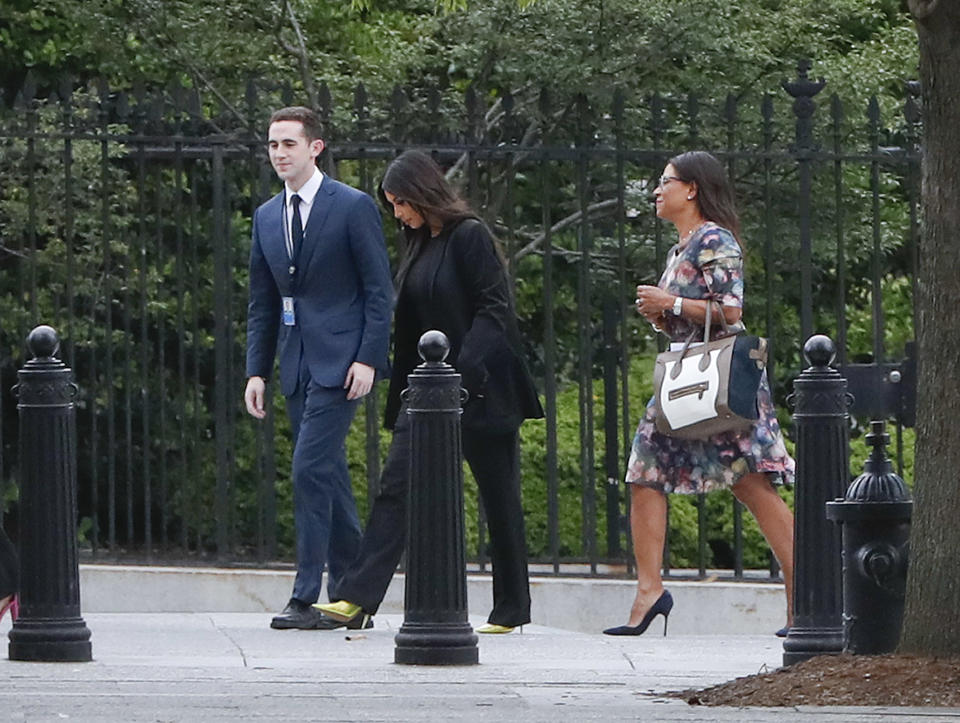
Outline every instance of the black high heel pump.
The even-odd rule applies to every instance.
[[[643,634],[657,615],[663,615],[664,621],[664,636],[666,636],[668,617],[674,604],[672,596],[668,590],[664,590],[662,594],[647,612],[639,624],[633,627],[625,625],[605,629],[603,633],[607,635],[624,636],[638,636]]]

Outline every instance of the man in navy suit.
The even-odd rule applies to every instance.
[[[319,597],[324,566],[328,568],[327,590],[331,599],[337,599],[336,588],[342,573],[356,556],[361,534],[347,466],[344,443],[359,400],[371,390],[377,370],[386,370],[393,290],[378,208],[370,196],[322,174],[315,164],[324,147],[320,119],[310,108],[290,107],[275,112],[269,122],[269,158],[285,189],[257,209],[253,219],[247,335],[247,383],[244,395],[247,411],[257,419],[264,419],[266,386],[278,354],[280,390],[286,398],[294,441],[293,478],[297,558],[297,572],[290,603],[270,622],[273,628],[324,629],[340,625],[310,607]]]

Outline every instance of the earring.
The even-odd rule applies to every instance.
[[[687,198],[687,200],[693,200],[694,198],[694,196],[692,195],[688,195]]]

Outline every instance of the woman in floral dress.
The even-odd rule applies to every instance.
[[[625,480],[631,491],[631,526],[638,581],[637,590],[627,624],[605,630],[610,635],[641,635],[658,615],[664,616],[664,630],[674,599],[662,586],[661,567],[666,530],[666,493],[693,494],[728,488],[752,512],[781,566],[787,595],[787,627],[792,619],[793,547],[793,515],[772,485],[794,483],[794,462],[786,451],[773,406],[768,380],[764,371],[758,395],[759,420],[745,431],[722,433],[705,440],[684,440],[656,432],[653,399],[649,402],[634,439]],[[673,342],[683,342],[693,331],[701,341],[708,297],[719,303],[730,330],[742,330],[743,261],[732,187],[720,162],[709,153],[694,151],[675,156],[666,166],[655,193],[657,216],[675,225],[679,241],[668,254],[668,264],[657,286],[637,286],[637,311]]]

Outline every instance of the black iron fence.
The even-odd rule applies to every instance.
[[[497,231],[507,253],[528,351],[544,395],[547,420],[524,425],[523,474],[532,558],[558,573],[575,561],[594,574],[629,563],[623,467],[649,385],[648,369],[659,342],[632,312],[633,286],[656,281],[672,238],[654,215],[649,197],[668,157],[684,149],[707,148],[724,160],[737,188],[747,250],[746,321],[772,341],[774,390],[781,402],[801,366],[801,343],[815,330],[837,338],[841,361],[891,366],[911,337],[919,175],[917,88],[908,83],[903,110],[845,108],[839,97],[826,98],[803,63],[796,80],[760,96],[627,98],[615,93],[607,107],[592,107],[582,95],[555,100],[544,93],[468,90],[460,101],[448,92],[407,93],[399,87],[385,104],[371,102],[359,86],[351,107],[320,93],[328,147],[322,158],[324,171],[372,193],[388,159],[412,145],[434,152]],[[195,91],[63,86],[40,97],[29,81],[20,94],[0,107],[0,486],[7,507],[17,497],[16,408],[9,391],[24,356],[24,335],[38,322],[53,324],[65,339],[61,357],[75,370],[81,393],[78,408],[81,543],[93,559],[273,561],[291,554],[290,445],[282,412],[257,425],[244,414],[242,402],[247,253],[252,210],[279,189],[265,154],[264,127],[271,109],[292,101],[288,91],[251,84],[243,100],[212,103]],[[745,531],[738,502],[673,500],[668,566],[729,569],[743,575]],[[377,393],[368,398],[348,451],[361,506],[376,488],[382,447]],[[485,546],[482,518],[472,501],[471,551],[482,566]]]

